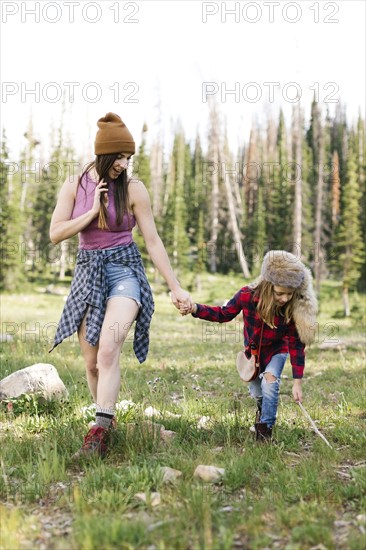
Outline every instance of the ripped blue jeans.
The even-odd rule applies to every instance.
[[[256,380],[252,381],[249,385],[249,391],[252,397],[256,399],[258,407],[261,411],[260,422],[266,423],[268,427],[272,427],[275,424],[277,412],[279,396],[280,380],[281,376],[288,353],[281,353],[273,356],[263,372],[259,376]],[[277,379],[272,382],[267,380],[265,376],[266,372],[271,374]]]

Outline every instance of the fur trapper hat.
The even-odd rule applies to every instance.
[[[307,346],[315,340],[316,326],[317,300],[313,289],[312,276],[310,269],[305,266],[297,257],[289,252],[282,250],[270,250],[264,257],[261,270],[261,274],[255,282],[255,287],[263,280],[270,281],[273,285],[293,288],[297,290],[298,297],[295,302],[293,312],[293,317],[300,339]]]

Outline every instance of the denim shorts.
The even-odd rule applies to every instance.
[[[105,265],[108,288],[107,299],[117,296],[127,297],[135,300],[138,306],[141,307],[141,294],[139,281],[131,268],[123,264],[111,262],[107,262]]]

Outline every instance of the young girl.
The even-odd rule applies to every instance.
[[[122,346],[135,319],[134,350],[140,363],[146,359],[149,343],[149,328],[154,306],[151,289],[146,277],[140,254],[132,238],[132,229],[137,223],[145,241],[150,257],[170,288],[172,301],[177,308],[181,305],[190,308],[191,302],[189,294],[182,289],[174,275],[164,246],[157,232],[151,210],[148,192],[141,181],[127,178],[127,169],[130,157],[135,153],[135,144],[131,134],[119,116],[112,112],[97,121],[98,129],[95,141],[96,158],[78,178],[69,177],[63,184],[51,222],[50,235],[52,243],[56,244],[79,233],[79,247],[74,276],[68,298],[55,336],[54,347],[77,330],[85,363],[88,385],[96,407],[96,423],[88,432],[78,456],[98,454],[103,456],[107,450],[109,429],[114,421],[114,410],[121,384],[119,361]]]
[[[244,323],[244,336],[245,354],[249,359],[251,352],[251,346],[259,347],[261,333],[262,337],[260,351],[260,376],[249,384],[250,394],[256,399],[258,408],[255,423],[256,439],[262,441],[271,439],[273,426],[276,420],[281,375],[288,353],[291,362],[294,381],[292,393],[295,401],[302,401],[302,380],[305,363],[304,347],[314,341],[317,303],[313,290],[311,273],[297,257],[286,251],[270,251],[265,255],[261,269],[261,275],[252,283],[240,289],[225,307],[213,307],[194,303],[190,308],[183,306],[179,309],[183,315],[190,313],[195,317],[210,321],[222,323],[230,321],[242,311]]]

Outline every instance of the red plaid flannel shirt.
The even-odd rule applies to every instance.
[[[246,348],[252,341],[259,347],[260,334],[262,325],[262,321],[256,311],[256,306],[259,299],[254,297],[254,290],[246,286],[235,294],[233,298],[223,307],[218,306],[212,307],[207,305],[197,304],[197,312],[193,316],[209,321],[222,323],[232,321],[242,310],[244,323],[244,344]],[[300,340],[294,321],[291,319],[287,325],[283,316],[275,316],[274,321],[276,328],[271,328],[264,323],[260,360],[262,371],[275,354],[284,353],[289,353],[292,367],[293,378],[302,378],[305,364],[305,356],[304,345]]]

